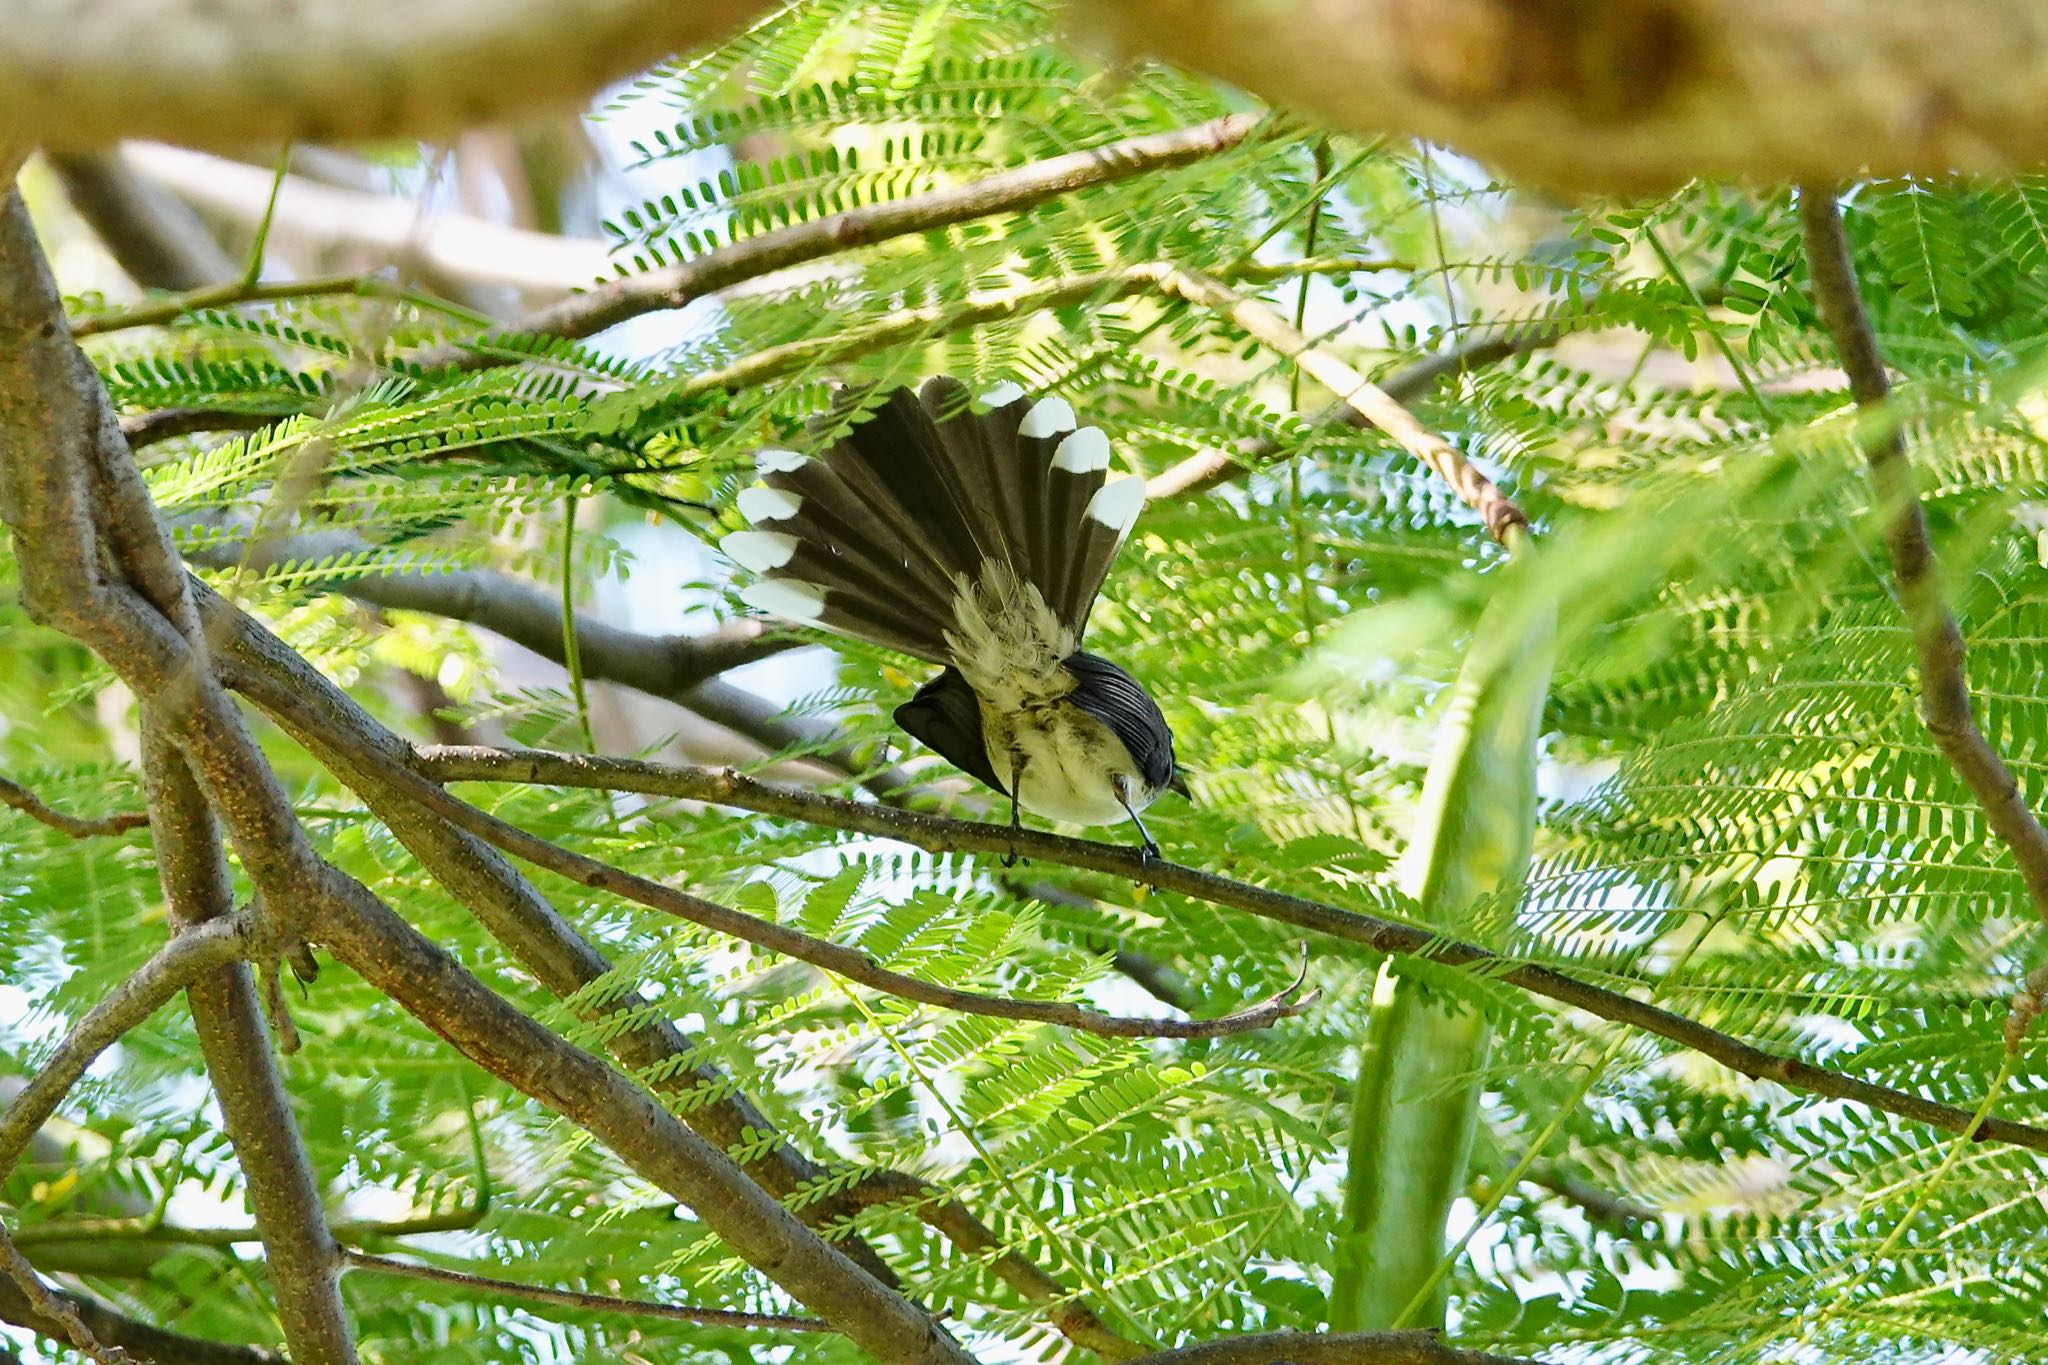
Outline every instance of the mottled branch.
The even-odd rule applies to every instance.
[[[677,51],[714,43],[770,7],[761,0],[494,0],[360,0],[344,5],[278,5],[272,0],[15,0],[0,57],[0,127],[22,143],[83,150],[135,135],[230,149],[257,142],[432,138],[495,119],[580,104],[605,86]]]
[[[352,1328],[339,1294],[338,1252],[282,1080],[276,1067],[249,966],[236,960],[195,978],[186,991],[200,1048],[262,1239],[278,1314],[295,1361],[303,1365],[352,1365],[356,1358]],[[232,917],[232,886],[216,823],[182,753],[170,742],[153,706],[144,714],[144,768],[159,871],[174,928],[184,932]]]
[[[1149,56],[1217,76],[1274,103],[1361,133],[1412,135],[1450,146],[1514,178],[1569,192],[1637,194],[1672,190],[1698,177],[1765,181],[1883,175],[2006,174],[2048,161],[2048,17],[2019,0],[1863,0],[1855,4],[1788,3],[1784,0],[1278,0],[1118,0],[1067,6],[1070,22],[1085,38],[1123,57]]]

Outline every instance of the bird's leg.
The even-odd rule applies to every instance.
[[[1161,848],[1149,833],[1138,813],[1129,802],[1126,792],[1126,784],[1121,778],[1112,780],[1112,789],[1118,801],[1140,833],[1141,867],[1163,856]]]
[[[1012,766],[1010,776],[1011,815],[1010,822],[1012,841],[1010,851],[1000,860],[1005,868],[1012,868],[1018,863],[1017,840],[1022,831],[1021,820],[1021,783],[1026,760],[1022,749],[1011,749]]]

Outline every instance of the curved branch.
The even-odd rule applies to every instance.
[[[99,1054],[201,976],[222,965],[240,960],[246,955],[245,923],[238,917],[215,920],[181,932],[83,1016],[0,1114],[0,1178],[10,1173],[36,1134]]]
[[[418,772],[377,756],[369,759],[404,795],[465,831],[521,859],[591,889],[607,892],[786,956],[895,997],[963,1013],[1049,1024],[1107,1037],[1196,1039],[1218,1037],[1266,1028],[1311,1006],[1318,992],[1303,993],[1301,979],[1261,1001],[1227,1015],[1208,1019],[1139,1018],[1113,1015],[1065,1002],[995,996],[948,987],[885,968],[864,952],[711,902],[557,845],[464,802]],[[285,715],[310,729],[316,721],[297,699],[276,698]]]
[[[74,1293],[60,1293],[57,1297],[71,1309],[86,1329],[104,1345],[125,1350],[132,1358],[156,1365],[289,1365],[283,1355],[263,1347],[211,1341],[170,1332],[122,1314],[97,1301]],[[39,1310],[12,1280],[0,1277],[0,1318],[55,1341],[70,1341],[64,1321]]]
[[[688,705],[691,689],[727,670],[805,643],[755,620],[733,622],[701,634],[648,635],[604,624],[579,612],[576,623],[578,647],[585,678],[618,683],[654,696]],[[416,611],[477,625],[550,660],[561,663],[564,653],[560,599],[522,581],[488,570],[456,570],[447,572],[399,571],[352,575],[332,588],[355,600],[388,609]],[[316,532],[261,542],[248,567],[258,571],[288,562],[310,562],[360,554],[374,548],[351,532]],[[212,568],[233,568],[242,564],[243,541],[217,540],[185,551],[187,561]]]
[[[0,804],[16,809],[42,824],[75,838],[122,834],[147,825],[148,817],[140,812],[120,812],[98,817],[80,817],[64,814],[47,805],[26,788],[0,776]]]
[[[1958,1133],[1971,1131],[1974,1113],[1756,1047],[1691,1019],[1537,964],[1522,963],[1428,929],[1351,911],[1143,855],[1136,849],[993,824],[971,822],[763,783],[731,771],[681,767],[625,759],[524,750],[433,746],[419,750],[418,770],[437,781],[509,781],[605,789],[699,800],[893,840],[935,853],[1010,854],[1111,876],[1396,954],[1468,969],[1604,1019],[1648,1032],[1718,1061],[1739,1074],[1858,1104]],[[1975,1130],[1976,1137],[2048,1152],[2048,1129],[1992,1118]]]
[[[1971,791],[1994,833],[2014,858],[2037,914],[2048,920],[2048,832],[2030,808],[2013,774],[1976,723],[1967,675],[1964,639],[1942,592],[1939,570],[1917,489],[1903,426],[1881,413],[1891,387],[1859,290],[1833,188],[1805,185],[1797,196],[1803,236],[1812,276],[1816,308],[1838,351],[1857,407],[1878,421],[1861,438],[1878,496],[1879,516],[1890,518],[1885,539],[1918,660],[1921,720],[1939,750]]]
[[[133,135],[222,148],[263,142],[428,138],[499,118],[581,102],[606,85],[671,53],[712,43],[770,7],[760,0],[405,0],[358,0],[348,5],[278,5],[272,0],[130,0],[88,4],[67,0],[21,0],[9,10],[8,42],[0,48],[0,125],[18,142],[81,150]]]

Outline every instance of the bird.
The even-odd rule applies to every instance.
[[[1082,826],[1136,825],[1142,864],[1162,855],[1140,814],[1165,791],[1189,795],[1170,729],[1157,703],[1129,672],[1081,647],[1090,613],[1112,563],[1145,505],[1142,477],[1109,478],[1111,443],[1100,427],[1080,425],[1067,398],[1038,396],[1007,380],[977,395],[958,379],[942,376],[874,398],[875,389],[841,389],[827,412],[811,419],[812,452],[772,447],[755,452],[756,481],[738,493],[737,508],[750,527],[724,535],[719,547],[731,561],[758,576],[738,593],[741,602],[763,613],[880,645],[941,668],[892,714],[901,730],[1009,800],[1011,834],[1020,832],[1023,813]]]

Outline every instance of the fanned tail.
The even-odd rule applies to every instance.
[[[1054,396],[1031,403],[1015,385],[1001,385],[976,401],[956,380],[936,377],[916,392],[897,388],[832,446],[811,457],[782,449],[760,453],[760,484],[741,493],[739,507],[755,528],[725,538],[727,555],[762,578],[741,593],[742,600],[771,614],[813,623],[939,664],[955,664],[984,677],[999,660],[955,658],[962,628],[1018,641],[1052,632],[1070,649],[1077,646],[1093,601],[1144,500],[1141,478],[1106,481],[1111,449],[1102,430],[1078,426],[1070,403]],[[988,598],[981,590],[997,583],[1034,587],[1053,621],[963,621],[963,604]]]

